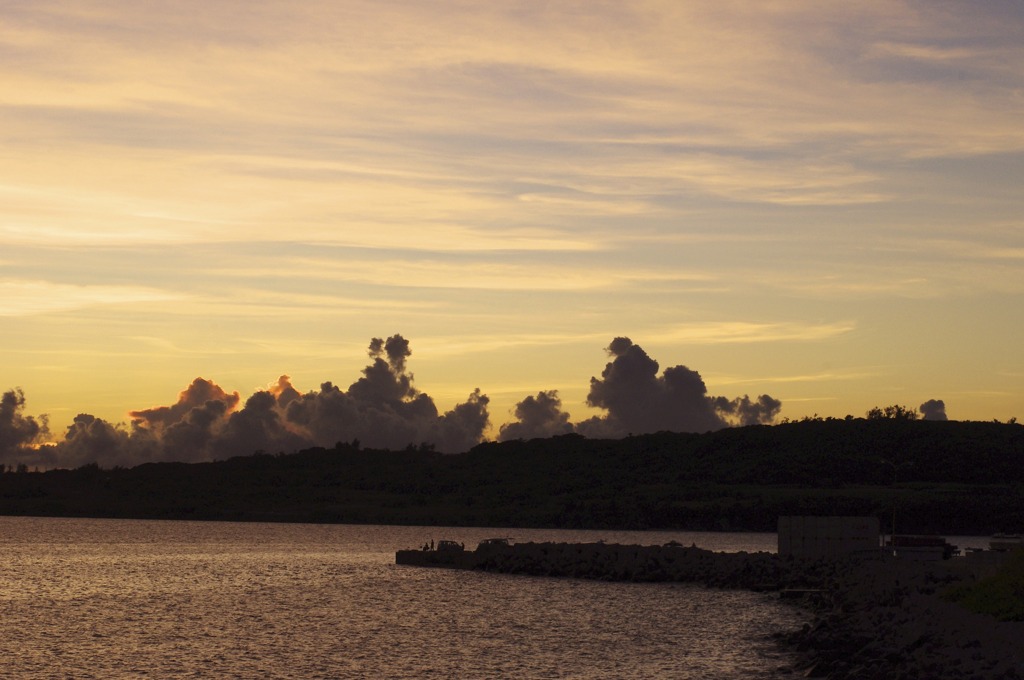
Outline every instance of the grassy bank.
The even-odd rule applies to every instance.
[[[1014,552],[996,574],[971,584],[961,584],[947,591],[946,597],[971,611],[992,616],[1002,621],[1024,622],[1024,547]]]

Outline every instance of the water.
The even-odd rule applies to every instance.
[[[430,678],[775,678],[791,659],[767,637],[772,631],[799,628],[808,615],[767,595],[667,584],[622,584],[394,566],[394,550],[448,537],[474,547],[481,538],[505,534],[519,541],[595,541],[652,544],[674,540],[716,550],[774,550],[775,534],[739,534],[453,529],[407,527],[209,523],[0,517],[0,678]]]

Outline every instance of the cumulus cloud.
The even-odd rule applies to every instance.
[[[489,423],[487,407],[489,399],[477,389],[466,400],[444,414],[440,414],[432,398],[414,387],[414,375],[407,370],[407,360],[412,354],[408,341],[398,334],[385,339],[374,338],[367,349],[373,362],[363,370],[363,375],[345,391],[330,382],[323,383],[318,391],[297,395],[284,375],[279,385],[278,404],[283,410],[286,423],[319,445],[328,446],[340,441],[358,440],[366,446],[395,449],[414,443],[431,444],[444,452],[461,452],[480,442]]]
[[[46,422],[23,415],[24,397],[19,389],[5,393],[0,404],[0,459],[49,467],[78,467],[85,464],[130,466],[152,461],[199,462],[258,452],[290,452],[312,446],[328,447],[357,440],[367,448],[396,449],[421,445],[452,453],[465,451],[481,441],[489,425],[489,398],[478,389],[443,414],[431,397],[417,388],[408,366],[412,353],[409,341],[398,334],[385,338],[373,338],[368,345],[369,363],[346,390],[329,381],[306,393],[298,390],[287,374],[245,399],[205,378],[196,378],[172,404],[129,411],[129,424],[114,424],[84,412],[77,416],[57,444],[39,448],[32,446],[47,435]],[[606,412],[574,424],[554,389],[523,398],[514,409],[515,420],[500,427],[500,440],[546,438],[575,432],[593,438],[612,438],[658,431],[702,432],[734,425],[768,424],[776,418],[782,402],[767,395],[730,398],[710,395],[700,373],[680,364],[661,371],[658,362],[627,337],[615,337],[607,348],[610,358],[600,376],[591,378],[587,403]]]
[[[517,404],[514,410],[516,421],[504,424],[499,430],[499,440],[504,441],[519,439],[527,440],[535,438],[545,438],[574,432],[574,427],[569,421],[569,414],[562,411],[562,403],[556,390],[540,391],[536,396],[528,396]]]
[[[231,409],[237,404],[238,398],[236,393],[233,400],[221,399],[211,399],[194,406],[184,413],[180,419],[164,428],[160,437],[163,453],[162,457],[169,460],[190,461],[204,460],[212,457],[215,443],[219,440],[220,434]],[[136,438],[141,434],[141,430],[136,430]]]
[[[200,377],[195,379],[190,386],[180,393],[178,400],[174,405],[157,407],[143,410],[130,411],[129,415],[132,419],[135,426],[153,430],[161,430],[182,421],[191,410],[198,408],[205,408],[207,403],[213,401],[223,402],[227,410],[233,409],[240,400],[240,395],[236,392],[229,394],[213,382]]]
[[[278,406],[277,398],[269,391],[258,391],[248,398],[243,409],[230,415],[225,426],[215,442],[216,454],[221,457],[250,454],[257,451],[270,452],[284,451],[291,452],[308,446],[314,443],[310,437],[289,427]]]
[[[22,389],[13,389],[4,393],[0,399],[0,464],[14,464],[24,462],[31,447],[47,435],[47,421],[45,415],[38,419],[24,415],[25,399]]]
[[[276,384],[272,386],[269,390],[274,396],[280,406],[284,408],[293,401],[300,398],[301,394],[292,386],[289,375],[281,375]]]
[[[919,408],[924,420],[937,421],[946,421],[948,418],[945,409],[945,405],[943,400],[931,399],[921,404]]]
[[[466,400],[444,414],[440,414],[432,398],[414,387],[414,375],[407,370],[407,362],[412,353],[409,341],[398,334],[385,339],[373,338],[367,350],[373,362],[363,370],[363,375],[345,391],[330,382],[323,383],[318,391],[299,394],[283,375],[276,388],[277,408],[283,415],[285,426],[321,446],[329,446],[341,441],[359,440],[364,445],[380,448],[400,448],[412,443],[431,444],[444,452],[461,452],[480,442],[489,423],[487,407],[489,399],[477,389]]]
[[[701,432],[725,427],[726,422],[718,413],[715,400],[708,396],[705,384],[699,373],[684,366],[669,367],[659,376],[659,364],[640,347],[624,336],[613,340],[607,349],[613,360],[607,364],[600,378],[592,378],[587,404],[607,410],[606,424],[619,433],[641,433],[665,430]]]
[[[661,431],[702,432],[734,425],[768,424],[775,420],[782,402],[765,394],[752,399],[747,395],[733,399],[711,396],[699,373],[681,365],[667,368],[659,375],[659,364],[627,337],[616,337],[606,349],[612,358],[599,378],[592,377],[587,402],[591,406],[604,409],[607,413],[572,425],[553,393],[542,392],[536,398],[528,397],[518,404],[514,413],[518,420],[503,427],[500,434],[503,439],[549,436],[573,430],[591,438],[604,438]]]
[[[782,404],[780,400],[773,398],[768,395],[761,395],[752,401],[748,395],[731,400],[719,396],[715,399],[717,411],[728,416],[734,416],[737,424],[741,426],[763,424],[769,424],[773,422],[781,409]]]
[[[367,447],[392,449],[424,444],[444,452],[463,452],[481,441],[489,424],[488,397],[477,388],[467,399],[442,415],[431,397],[414,387],[414,375],[406,368],[411,352],[409,340],[397,335],[371,339],[368,350],[371,362],[346,391],[326,381],[316,390],[304,393],[295,388],[288,375],[281,375],[274,384],[249,396],[242,405],[239,392],[229,392],[207,378],[196,378],[171,405],[129,411],[130,425],[114,424],[86,413],[77,416],[59,443],[31,453],[31,463],[46,467],[76,467],[90,463],[128,466],[150,461],[203,461],[258,452],[290,452],[312,446],[332,447],[339,442],[358,440]],[[0,411],[0,457],[10,459],[46,433],[45,423],[21,415],[25,399],[19,390],[5,394]]]
[[[130,466],[150,460],[156,444],[155,439],[144,432],[134,437],[122,426],[113,424],[89,414],[80,414],[75,417],[65,434],[65,439],[49,450],[46,463],[63,467],[78,467],[85,464],[98,463],[107,466]]]
[[[489,423],[488,404],[490,399],[477,388],[470,394],[465,402],[458,404],[440,417],[434,430],[435,436],[430,439],[441,451],[465,451],[480,442]]]

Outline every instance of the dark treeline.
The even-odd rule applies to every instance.
[[[850,418],[730,428],[704,434],[661,433],[600,441],[572,434],[544,439],[481,444],[460,455],[443,455],[425,447],[394,451],[363,449],[356,442],[284,455],[259,454],[206,463],[149,463],[132,468],[102,469],[92,464],[75,469],[0,474],[0,514],[15,515],[582,528],[773,530],[779,514],[877,515],[888,532],[895,507],[897,531],[981,535],[1024,528],[1024,425],[997,423]]]

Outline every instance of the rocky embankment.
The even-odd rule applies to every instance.
[[[973,613],[941,596],[953,585],[976,578],[961,559],[935,562],[916,562],[891,559],[849,560],[815,565],[822,590],[828,595],[818,607],[815,622],[782,639],[796,648],[808,662],[807,676],[839,679],[919,679],[936,680],[969,678],[980,680],[1024,680],[1024,622],[1000,622],[990,616]]]
[[[628,546],[605,544],[526,543],[513,545],[485,545],[473,551],[446,554],[433,551],[400,551],[398,563],[483,570],[502,573],[639,582],[669,581],[699,583],[710,587],[781,591],[806,595],[801,599],[814,621],[801,630],[779,636],[780,642],[796,649],[803,660],[798,672],[808,677],[872,680],[928,679],[1024,680],[1024,623],[1002,623],[989,616],[974,614],[941,597],[950,586],[977,578],[964,559],[929,562],[898,560],[880,554],[832,561],[783,558],[771,553],[717,553],[694,547],[672,546]]]
[[[579,544],[559,543],[524,543],[511,546],[483,546],[475,552],[473,568],[493,572],[617,581],[654,582],[692,582],[720,588],[774,588],[806,585],[776,555],[768,553],[717,553],[695,547],[671,546],[635,546],[598,543]]]

